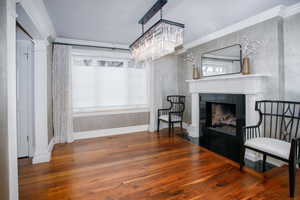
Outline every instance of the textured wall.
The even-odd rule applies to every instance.
[[[166,108],[170,106],[166,99],[168,95],[177,95],[178,93],[178,61],[177,56],[171,55],[162,58],[154,61],[155,79],[157,82],[153,84],[156,84],[156,94],[158,98],[162,98],[157,102],[161,101],[162,103],[162,107]]]
[[[0,75],[1,73],[0,80],[0,167],[0,199],[4,200],[9,198],[9,189],[8,187],[9,183],[9,179],[8,175],[9,173],[8,166],[9,168],[8,153],[8,133],[7,104],[7,53],[6,55],[7,47],[7,18],[6,1],[1,0],[0,3]]]
[[[110,115],[88,116],[78,117],[74,117],[73,121],[74,125],[74,132],[78,132],[95,130],[106,129],[125,127],[143,125],[149,124],[149,113],[147,112],[141,112],[139,113],[115,114]]]
[[[284,51],[285,53],[285,80],[286,82],[285,87],[285,99],[292,101],[300,101],[300,91],[299,87],[300,83],[300,31],[300,14],[297,14],[284,19],[284,35],[285,41],[284,39],[285,45]]]
[[[251,66],[251,73],[266,74],[272,75],[269,82],[267,90],[268,92],[265,98],[274,99],[278,99],[284,97],[284,77],[282,72],[283,66],[283,18],[277,17],[255,25],[234,33],[225,36],[206,43],[198,46],[188,51],[192,51],[199,62],[201,61],[201,54],[208,51],[224,47],[241,42],[242,37],[247,37],[251,40],[259,40],[264,42],[263,46],[259,49],[258,53],[250,58]],[[190,108],[191,104],[191,99],[188,90],[188,84],[184,81],[192,78],[192,67],[183,61],[184,55],[180,55],[178,59],[179,66],[178,77],[179,93],[187,96],[187,107]],[[189,122],[191,119],[190,109],[188,109],[185,115],[185,121]]]

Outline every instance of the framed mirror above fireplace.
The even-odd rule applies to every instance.
[[[203,53],[201,56],[201,66],[202,76],[205,77],[216,76],[223,75],[238,74],[242,72],[242,49],[240,44],[236,44],[234,45],[233,45]]]

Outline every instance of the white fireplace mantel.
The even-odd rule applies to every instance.
[[[199,137],[199,117],[200,113],[199,108],[199,93],[211,93],[234,94],[245,94],[246,98],[246,124],[251,125],[256,123],[258,119],[258,115],[254,110],[255,101],[261,99],[266,89],[267,82],[270,75],[262,74],[257,74],[245,75],[237,74],[235,75],[231,75],[217,76],[204,78],[197,80],[189,80],[185,81],[189,84],[189,91],[192,95],[191,94],[192,100],[191,107],[192,113],[192,122],[188,129],[189,135],[192,137]]]
[[[264,92],[267,78],[271,75],[259,74],[244,75],[238,74],[233,75],[229,75],[209,77],[196,80],[186,80],[189,84],[189,93],[220,93],[241,94],[256,94]]]

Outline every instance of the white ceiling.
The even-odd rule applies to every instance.
[[[62,37],[103,42],[107,42],[117,44],[124,44],[128,45],[136,39],[141,33],[141,27],[137,22],[157,0],[44,0],[47,9],[55,27],[58,37]],[[165,19],[172,20],[186,24],[185,35],[185,42],[190,42],[201,37],[235,23],[266,10],[281,4],[289,6],[300,1],[300,0],[169,0],[168,4],[164,7],[163,11]],[[152,25],[159,17],[157,14],[146,26]]]

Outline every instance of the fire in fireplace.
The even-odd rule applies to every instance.
[[[235,134],[236,131],[237,121],[235,106],[234,104],[215,103],[211,103],[211,127],[215,129],[217,131],[219,131],[231,134]]]

